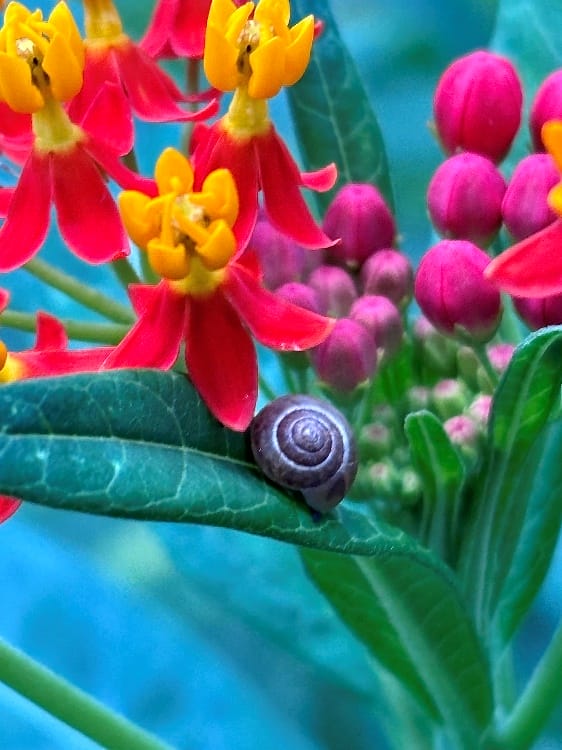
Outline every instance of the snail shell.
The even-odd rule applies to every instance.
[[[357,471],[357,462],[354,436],[349,424],[343,415],[329,403],[307,395],[289,395],[278,398],[262,409],[253,420],[250,429],[251,445],[255,460],[266,476],[283,487],[301,492],[307,504],[316,511],[324,513],[330,510],[342,500],[353,482]]]

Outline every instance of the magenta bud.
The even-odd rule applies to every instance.
[[[434,173],[428,188],[427,201],[430,218],[439,233],[445,237],[469,240],[480,246],[487,246],[493,239],[501,227],[502,219],[501,207],[507,184],[499,171],[490,159],[475,153],[466,152],[457,154],[444,161]]]
[[[552,187],[560,181],[560,175],[551,155],[541,154],[529,154],[518,163],[509,182],[502,204],[502,214],[505,225],[511,235],[516,241],[520,241],[544,228],[555,220],[557,216],[547,203],[547,197]]]
[[[471,151],[488,157],[496,163],[500,162],[508,152],[521,122],[522,102],[522,87],[514,66],[505,58],[487,51],[477,51],[457,59],[445,70],[438,83],[434,97],[434,114],[436,130],[442,145],[447,154],[453,154],[460,150]]]
[[[373,337],[362,324],[347,318],[337,320],[332,331],[326,340],[311,351],[311,358],[313,366],[320,379],[336,391],[343,392],[350,392],[374,374],[377,361],[376,345]]]
[[[394,219],[384,199],[378,189],[369,183],[350,183],[341,188],[327,209],[322,227],[328,236],[340,238],[340,243],[329,249],[330,260],[357,268],[375,251],[393,245],[396,229]]]
[[[545,151],[541,136],[541,131],[543,124],[551,120],[558,120],[562,119],[562,68],[550,74],[541,84],[538,89],[531,104],[529,115],[529,126],[534,149],[540,152]]]
[[[422,259],[416,276],[415,287],[415,297],[423,313],[437,329],[448,335],[462,334],[477,342],[484,342],[490,339],[499,324],[502,310],[500,294],[496,288],[484,278],[483,272],[489,261],[489,257],[472,242],[461,240],[442,240],[425,253]]]
[[[468,416],[464,415],[458,415],[450,418],[444,422],[443,426],[452,443],[458,448],[465,457],[471,460],[475,459],[477,454],[476,451],[481,438],[481,430],[477,424]]]
[[[562,324],[562,294],[547,296],[547,297],[530,299],[528,298],[513,298],[514,307],[521,318],[533,331],[549,325],[557,325]]]
[[[343,317],[348,313],[357,296],[355,285],[349,273],[342,268],[335,266],[323,265],[312,271],[307,283],[317,292],[321,313],[334,317]]]
[[[275,291],[276,295],[298,306],[313,312],[320,313],[320,301],[317,292],[311,287],[305,284],[298,282],[288,282],[279,287]]]
[[[506,342],[494,344],[486,346],[486,353],[490,363],[496,372],[500,375],[506,370],[511,360],[516,345]]]
[[[265,217],[260,217],[256,223],[249,246],[256,252],[263,272],[264,283],[267,288],[274,290],[287,282],[300,281],[304,272],[307,253],[315,254],[311,251],[307,251],[291,239],[279,232]]]
[[[403,327],[401,315],[397,308],[387,297],[372,295],[365,295],[358,298],[353,304],[349,313],[349,317],[365,326],[373,335],[378,348],[383,350],[385,356],[390,357],[400,349],[403,335]]]
[[[488,423],[492,405],[492,396],[488,394],[481,394],[476,396],[466,410],[467,413],[482,431],[485,431]]]
[[[403,306],[411,299],[413,287],[413,269],[407,257],[395,249],[383,249],[371,255],[362,266],[360,277],[364,295],[372,295],[388,297],[398,308]]]

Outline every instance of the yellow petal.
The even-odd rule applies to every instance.
[[[314,18],[311,14],[297,24],[290,30],[291,38],[291,42],[286,49],[284,85],[292,85],[298,81],[304,73],[309,63],[311,54],[314,34]]]
[[[205,267],[211,270],[218,270],[225,267],[235,252],[236,248],[236,240],[229,226],[222,220],[218,220],[211,223],[208,228],[209,237],[206,243],[202,245],[198,245],[196,249]]]
[[[0,369],[1,371],[4,366],[7,358],[8,352],[7,348],[3,341],[0,340]]]
[[[224,219],[229,226],[233,226],[238,215],[239,207],[238,193],[235,181],[230,171],[226,169],[219,169],[210,173],[204,180],[201,193],[195,193],[190,196],[191,202],[202,206],[210,217],[214,219]]]
[[[34,20],[38,20],[42,19],[42,12],[38,9],[32,13],[22,4],[18,2],[10,2],[5,10],[4,19],[4,24],[5,26],[11,23],[19,21],[22,22],[27,22],[31,19]]]
[[[38,89],[31,83],[31,72],[29,66],[23,59],[15,57],[4,52],[0,52],[0,97],[13,111],[21,113],[33,113],[39,111],[44,105],[44,100]]]
[[[148,257],[151,266],[156,273],[162,277],[173,280],[180,280],[184,278],[188,275],[190,268],[190,260],[183,245],[178,245],[174,246],[163,243],[158,239],[154,239],[149,242],[147,247]]]
[[[170,192],[174,192],[178,194],[191,192],[193,188],[193,170],[191,165],[187,158],[175,148],[169,147],[162,152],[157,161],[155,168],[155,178],[160,195],[164,195]]]
[[[552,120],[545,123],[542,127],[541,132],[541,136],[544,146],[554,159],[559,170],[562,171],[562,120]]]
[[[290,18],[290,5],[289,0],[260,0],[255,10],[254,18],[258,23],[266,25],[273,24],[276,28],[279,23],[287,28]],[[279,33],[278,28],[275,29],[276,33]]]
[[[237,87],[240,79],[240,74],[237,67],[237,62],[239,54],[238,48],[233,46],[226,38],[224,34],[213,25],[208,23],[205,36],[204,71],[210,85],[222,91],[230,91]]]
[[[258,46],[249,56],[250,65],[252,70],[248,85],[248,93],[250,97],[257,99],[266,99],[275,96],[283,86],[284,75],[286,43],[279,37],[274,37],[265,43]]]
[[[159,234],[159,222],[157,216],[151,216],[148,209],[151,199],[144,194],[133,190],[121,192],[118,197],[118,205],[125,228],[128,234],[134,243],[141,248],[145,250],[149,241]]]
[[[230,17],[236,11],[237,7],[232,0],[212,0],[209,11],[207,24],[211,24],[216,25],[220,28],[225,28]]]
[[[82,88],[83,78],[83,67],[75,56],[72,47],[60,32],[55,34],[50,43],[42,63],[42,68],[49,77],[50,88],[54,98],[60,101],[67,101],[74,97]]]
[[[560,216],[562,216],[562,183],[560,183],[551,189],[548,195],[548,205]]]
[[[83,69],[84,63],[84,44],[77,25],[73,16],[66,3],[61,0],[54,8],[49,17],[49,21],[64,37],[68,42],[73,54],[79,64]]]

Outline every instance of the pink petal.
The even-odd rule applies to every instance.
[[[131,106],[121,83],[113,54],[99,55],[94,56],[90,54],[87,58],[90,66],[86,68],[88,89],[82,89],[70,105],[70,117],[87,133],[117,155],[124,155],[132,149],[134,144],[134,133]]]
[[[105,346],[87,349],[64,349],[60,350],[52,349],[37,350],[37,348],[23,352],[18,352],[17,357],[25,366],[25,378],[47,377],[82,372],[96,372],[100,370],[114,347]]]
[[[157,197],[158,191],[156,183],[153,179],[144,177],[126,167],[120,160],[118,155],[107,147],[103,142],[91,137],[82,146],[113,180],[124,190],[136,190],[144,193],[150,197]]]
[[[10,292],[4,289],[0,288],[0,313],[4,311],[4,309],[8,306],[10,299]]]
[[[49,224],[52,193],[51,170],[51,158],[49,154],[43,155],[32,151],[25,163],[8,208],[7,217],[0,229],[0,272],[12,271],[23,265],[33,257],[45,239]]]
[[[98,167],[81,145],[77,144],[74,148],[68,151],[60,151],[53,154],[53,180],[54,198],[61,234],[74,252],[82,259],[90,263],[102,263],[121,257],[129,252],[129,243],[116,205],[100,174]]]
[[[544,297],[562,292],[562,220],[558,220],[545,228],[509,248],[492,261],[484,271],[485,277],[501,289],[515,296],[528,297]]]
[[[292,304],[262,287],[250,272],[237,263],[229,266],[229,273],[222,287],[224,294],[258,341],[267,347],[279,350],[301,351],[317,345],[326,339],[334,325],[334,320],[314,313]]]
[[[173,291],[167,281],[163,279],[154,290],[151,301],[145,300],[146,304],[138,321],[115,349],[109,355],[103,365],[103,369],[110,369],[120,367],[152,367],[167,370],[176,362],[180,345],[184,335],[188,298]]]
[[[139,46],[151,57],[155,58],[168,57],[172,58],[181,55],[176,55],[172,47],[170,38],[173,30],[178,6],[182,0],[159,0],[156,5],[154,10],[144,37],[139,43]]]
[[[253,415],[257,398],[257,361],[252,341],[232,308],[219,291],[210,297],[202,298],[191,298],[186,337],[186,362],[189,375],[195,387],[210,410],[221,423],[233,430],[242,431],[248,427]]]
[[[143,51],[130,41],[114,49],[119,62],[119,68],[122,81],[134,111],[140,118],[151,122],[174,121],[194,121],[207,118],[215,114],[218,110],[218,102],[214,101],[198,112],[185,111],[175,103],[184,99],[183,94],[176,86],[172,79]]]
[[[0,188],[0,216],[4,217],[7,215],[8,209],[14,193],[14,188]]]
[[[0,523],[2,523],[12,516],[17,510],[21,506],[21,501],[14,498],[9,497],[0,495]]]
[[[65,349],[68,345],[68,338],[63,324],[55,317],[40,310],[37,314],[37,329],[36,340],[34,350],[38,351],[45,350],[60,350]]]
[[[300,188],[302,183],[300,173],[288,150],[272,126],[268,134],[253,137],[258,155],[260,178],[266,212],[271,222],[282,232],[288,235],[305,248],[326,248],[336,244],[318,226],[301,195]]]
[[[301,172],[300,174],[302,186],[319,192],[324,192],[333,188],[336,182],[338,174],[336,166],[333,162],[319,170],[311,172]]]
[[[176,57],[199,58],[203,56],[205,29],[211,0],[192,0],[188,2],[184,0],[161,0],[157,5],[146,34],[140,45],[151,57]]]

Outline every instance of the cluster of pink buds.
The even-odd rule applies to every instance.
[[[370,184],[347,184],[337,194],[327,209],[322,228],[328,236],[341,238],[340,242],[325,250],[307,252],[293,241],[282,235],[263,216],[257,223],[251,244],[261,261],[266,284],[280,296],[307,309],[337,319],[333,329],[326,340],[311,351],[310,357],[315,373],[321,381],[336,392],[348,393],[373,377],[379,364],[394,355],[401,345],[403,334],[402,311],[412,296],[413,272],[408,259],[393,246],[396,233],[394,218],[379,191]]]

